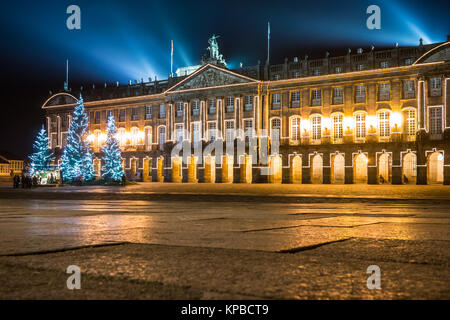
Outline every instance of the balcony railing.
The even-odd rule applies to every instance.
[[[342,104],[343,102],[343,97],[334,97],[333,100],[333,104]]]
[[[355,102],[358,103],[365,103],[366,99],[365,95],[360,95],[362,96],[355,96]]]
[[[432,88],[430,91],[430,95],[433,96],[440,96],[442,95],[442,91],[441,88]]]
[[[312,99],[311,105],[314,106],[320,106],[321,104],[321,99]]]
[[[244,107],[244,111],[252,111],[253,109],[253,105],[251,104],[245,104]]]
[[[414,91],[405,91],[404,94],[404,99],[410,99],[415,98],[415,94]]]
[[[279,102],[273,102],[272,107],[272,109],[280,109],[281,105],[281,103]]]
[[[379,93],[379,101],[385,101],[389,100],[389,93]]]

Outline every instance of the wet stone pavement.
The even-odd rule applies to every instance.
[[[450,299],[450,188],[446,186],[365,186],[359,190],[352,186],[278,186],[212,185],[140,184],[124,188],[84,187],[39,188],[29,191],[0,188],[0,299],[28,298],[69,299],[76,298],[213,299]],[[71,264],[81,268],[82,290],[68,290],[66,269]],[[369,276],[366,272],[369,265],[378,265],[381,270],[381,290],[368,290],[366,283]]]

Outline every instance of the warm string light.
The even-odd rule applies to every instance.
[[[133,130],[133,132],[121,130],[119,129],[115,135],[116,139],[120,142],[121,145],[125,145],[128,141],[132,144],[143,144],[145,137],[145,132],[141,130]],[[97,144],[101,145],[105,143],[107,137],[106,133],[101,132],[97,134],[96,133],[92,133],[87,136],[87,141],[92,144]]]

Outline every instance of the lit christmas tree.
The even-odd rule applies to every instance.
[[[103,160],[105,164],[102,171],[102,174],[105,180],[110,181],[120,181],[124,173],[122,168],[121,157],[121,153],[118,140],[117,141],[116,134],[117,130],[114,118],[111,113],[108,118],[107,131],[107,138],[105,144],[102,149],[103,153],[104,153]]]
[[[50,148],[49,147],[49,142],[47,134],[43,125],[42,128],[39,132],[33,145],[33,154],[29,157],[31,161],[30,172],[32,176],[37,171],[43,171],[50,170],[50,163],[54,158]]]
[[[95,176],[92,159],[93,155],[91,151],[89,143],[86,140],[86,134],[88,126],[88,117],[84,110],[84,104],[81,94],[78,102],[74,109],[73,116],[69,129],[67,139],[67,143],[63,153],[61,165],[61,170],[63,174],[63,179],[67,181],[81,180],[86,181],[92,180]]]

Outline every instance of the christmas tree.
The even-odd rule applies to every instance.
[[[78,102],[74,109],[72,120],[70,124],[67,139],[67,143],[62,156],[61,169],[63,175],[63,179],[67,181],[81,180],[86,181],[91,180],[95,175],[92,160],[93,155],[91,151],[89,143],[86,140],[86,136],[88,125],[88,115],[85,113],[83,100],[81,94]]]
[[[32,176],[37,171],[50,170],[50,163],[54,158],[50,148],[49,147],[49,142],[47,134],[43,125],[42,128],[39,132],[33,145],[33,154],[29,157],[31,162],[30,172]]]
[[[103,153],[104,153],[103,160],[105,164],[102,171],[102,174],[105,180],[110,181],[121,181],[124,172],[122,168],[120,146],[119,148],[119,143],[115,135],[116,135],[117,130],[114,118],[111,113],[108,118],[107,131],[107,138],[105,144],[102,149]]]

